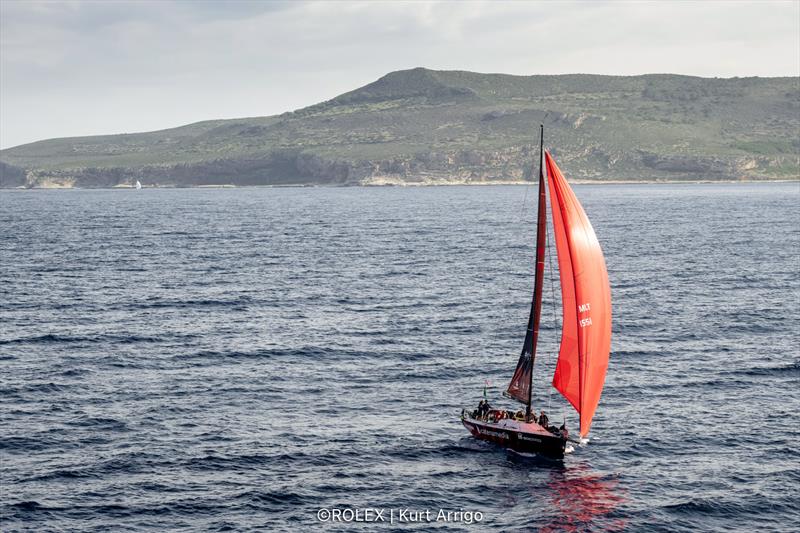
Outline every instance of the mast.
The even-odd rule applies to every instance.
[[[537,210],[536,260],[534,290],[531,304],[531,308],[522,350],[513,376],[505,395],[526,405],[526,420],[530,420],[531,416],[532,386],[532,376],[539,331],[542,301],[546,244],[546,180],[544,175],[543,124],[540,129],[539,192]]]
[[[528,395],[526,406],[526,420],[530,420],[531,412],[533,366],[535,359],[540,323],[544,276],[546,237],[546,188],[543,173],[543,125],[540,125],[539,189],[537,219],[536,260],[534,291],[531,307],[531,313],[529,323],[529,333],[526,337],[530,337],[531,343],[530,347],[525,347],[530,350],[531,370],[529,374]]]

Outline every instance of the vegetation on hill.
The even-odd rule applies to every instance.
[[[425,183],[515,181],[530,178],[530,165],[538,145],[538,124],[545,123],[546,142],[570,178],[600,180],[733,179],[797,179],[800,174],[800,78],[750,78],[712,79],[673,75],[650,75],[627,77],[589,75],[525,76],[417,69],[390,73],[373,83],[318,104],[279,116],[208,121],[156,132],[44,140],[0,151],[0,186],[60,186],[101,187],[131,184],[138,180],[147,185],[188,186],[216,184],[248,185],[321,183],[336,184]]]

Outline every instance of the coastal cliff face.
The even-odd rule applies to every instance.
[[[690,180],[797,179],[800,174],[800,80],[796,78],[708,79],[668,75],[625,77],[580,75],[524,77],[415,69],[392,73],[371,84],[318,105],[273,117],[203,122],[160,132],[48,140],[0,151],[0,187],[108,187],[132,185],[137,180],[146,185],[169,186],[315,184],[362,185],[515,182],[531,179],[531,163],[536,159],[538,123],[544,123],[547,144],[571,178],[590,180]]]

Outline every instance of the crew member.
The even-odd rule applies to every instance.
[[[546,429],[548,427],[548,423],[549,421],[547,416],[545,412],[542,410],[539,417],[538,422],[539,425]]]
[[[484,419],[486,418],[490,409],[489,405],[487,400],[483,399],[479,402],[478,410],[478,414],[479,418]]]

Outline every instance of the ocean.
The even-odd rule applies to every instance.
[[[534,187],[514,186],[399,188],[278,188],[0,191],[0,531],[302,531],[311,529],[449,531],[797,531],[800,527],[800,326],[800,184],[796,183],[575,185],[605,252],[612,289],[614,320],[609,374],[588,441],[560,461],[516,454],[472,438],[458,420],[462,407],[474,408],[485,390],[492,404],[513,406],[501,397],[521,352],[533,284]],[[550,385],[558,338],[558,286],[546,279],[542,341],[534,372],[534,406],[575,430],[578,417]]]

